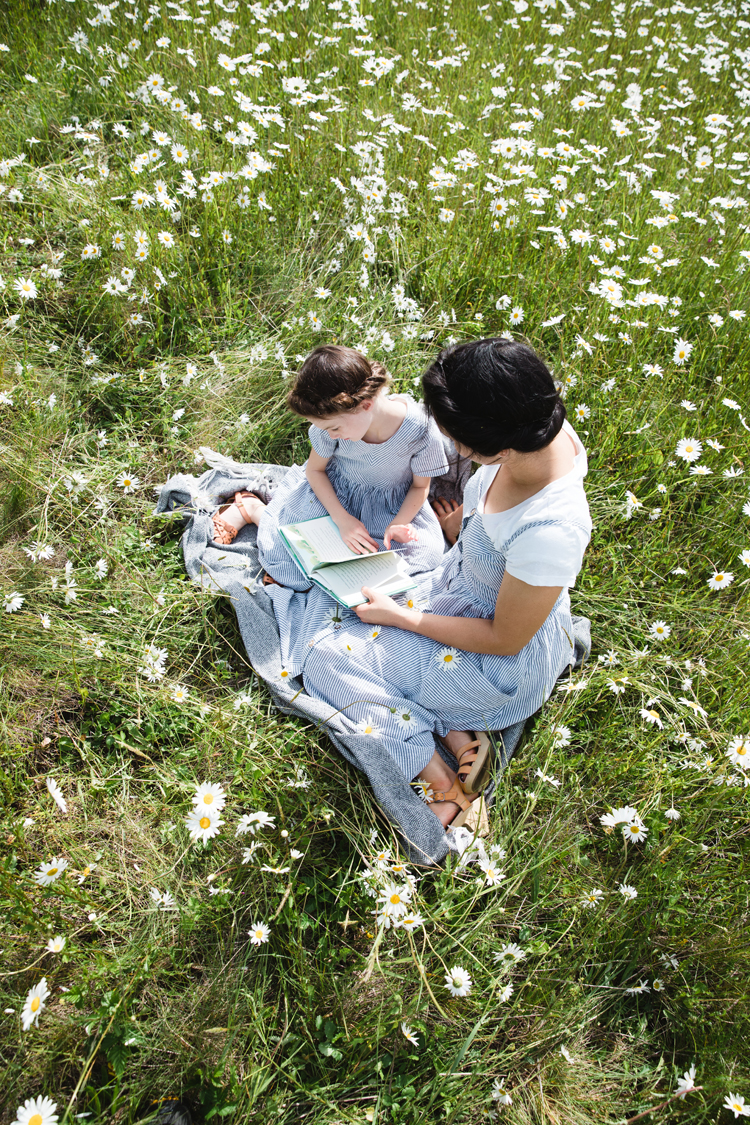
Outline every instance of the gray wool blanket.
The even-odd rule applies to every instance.
[[[382,745],[373,737],[345,732],[328,705],[306,695],[301,680],[279,683],[278,670],[282,663],[278,629],[271,601],[262,587],[254,525],[243,528],[231,545],[218,547],[212,541],[212,516],[218,505],[244,489],[255,491],[268,502],[288,471],[287,467],[265,464],[241,464],[203,447],[201,451],[209,468],[198,478],[185,474],[174,475],[161,489],[155,513],[180,513],[186,525],[181,540],[187,574],[205,589],[226,594],[231,599],[247,654],[256,673],[263,679],[278,710],[310,721],[325,731],[343,757],[368,777],[375,799],[402,836],[406,852],[414,863],[438,865],[452,847],[460,851],[460,844],[451,833],[446,834],[433,812],[423,803]],[[467,459],[457,459],[451,446],[449,474],[432,482],[431,494],[460,502],[471,467]],[[520,741],[525,723],[520,722],[494,735],[500,752],[500,768],[504,768]],[[590,651],[589,620],[574,617],[577,667]],[[491,805],[495,782],[485,792]]]

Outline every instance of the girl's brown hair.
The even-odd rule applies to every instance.
[[[323,345],[313,350],[305,360],[287,397],[287,404],[292,411],[300,416],[321,418],[353,410],[369,399],[373,398],[391,382],[391,376],[379,362],[371,360],[356,350],[338,345]]]

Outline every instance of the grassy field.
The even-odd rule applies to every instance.
[[[513,1125],[615,1125],[673,1099],[642,1120],[730,1123],[750,1100],[748,962],[750,399],[747,262],[750,258],[750,4],[511,2],[187,0],[169,3],[8,0],[0,12],[0,329],[2,681],[2,800],[0,1121],[50,1125],[53,1110],[23,1101],[49,1097],[61,1122],[143,1122],[154,1096],[183,1096],[198,1121],[348,1123],[474,1123],[496,1116]],[[387,363],[398,388],[419,395],[419,376],[445,341],[504,333],[530,341],[563,384],[570,417],[591,452],[588,492],[596,529],[572,605],[592,619],[593,657],[536,717],[501,782],[491,827],[501,879],[454,859],[438,872],[403,867],[398,842],[363,783],[316,730],[276,713],[248,663],[228,604],[193,587],[183,574],[176,525],[154,516],[155,489],[176,471],[201,473],[204,445],[245,461],[304,461],[306,428],[283,408],[288,378],[316,343],[346,342]],[[225,787],[224,827],[208,844],[193,843],[185,821],[198,782]],[[405,885],[424,924],[386,928],[376,900],[388,880]],[[458,966],[471,975],[470,993],[453,997],[444,980]],[[249,932],[263,924],[269,940],[254,944]]]

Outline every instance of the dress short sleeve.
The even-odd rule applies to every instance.
[[[330,459],[334,454],[338,445],[338,441],[331,438],[326,431],[314,425],[311,425],[308,432],[309,437],[312,448],[321,458]]]
[[[529,524],[519,529],[512,538],[506,549],[506,571],[520,580],[532,586],[573,587],[582,565],[584,553],[589,541],[589,533],[585,528],[571,522]]]
[[[426,432],[422,443],[411,458],[410,465],[413,476],[430,477],[439,477],[448,472],[450,467],[444,444],[443,437],[434,420],[430,417],[427,421]]]

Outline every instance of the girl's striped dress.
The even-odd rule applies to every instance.
[[[312,447],[321,457],[329,459],[326,471],[340,502],[348,513],[361,521],[382,549],[385,530],[399,510],[415,476],[428,477],[442,476],[449,468],[441,433],[434,421],[428,417],[422,405],[408,395],[389,396],[406,402],[406,414],[397,431],[384,443],[333,440],[327,432],[313,425],[309,431]],[[311,584],[285,547],[278,533],[278,526],[324,516],[328,513],[310,487],[302,467],[293,466],[264,512],[258,530],[259,559],[265,570],[278,582],[293,589],[306,590]],[[405,561],[411,574],[428,572],[438,565],[444,550],[443,534],[434,511],[425,503],[411,522],[418,534],[418,541],[409,544],[393,543],[392,547]]]
[[[394,627],[375,627],[364,624],[353,614],[339,608],[317,587],[305,594],[269,588],[280,629],[283,653],[290,674],[302,674],[306,694],[329,704],[352,732],[377,734],[407,779],[417,777],[435,751],[434,733],[444,735],[450,730],[500,730],[534,713],[549,696],[559,675],[573,659],[574,647],[568,588],[564,587],[545,623],[521,651],[514,655],[485,655],[452,649],[423,636]],[[547,506],[539,495],[532,522],[517,526],[505,544],[493,545],[478,507],[492,477],[480,471],[469,481],[464,498],[464,519],[460,539],[410,597],[417,608],[448,616],[493,618],[507,555],[518,536],[538,529],[549,540],[555,526],[567,535],[573,530],[586,543],[591,529],[584,495],[581,518],[559,517],[559,492],[552,491]],[[578,469],[564,488],[581,488],[586,459],[583,450]]]

